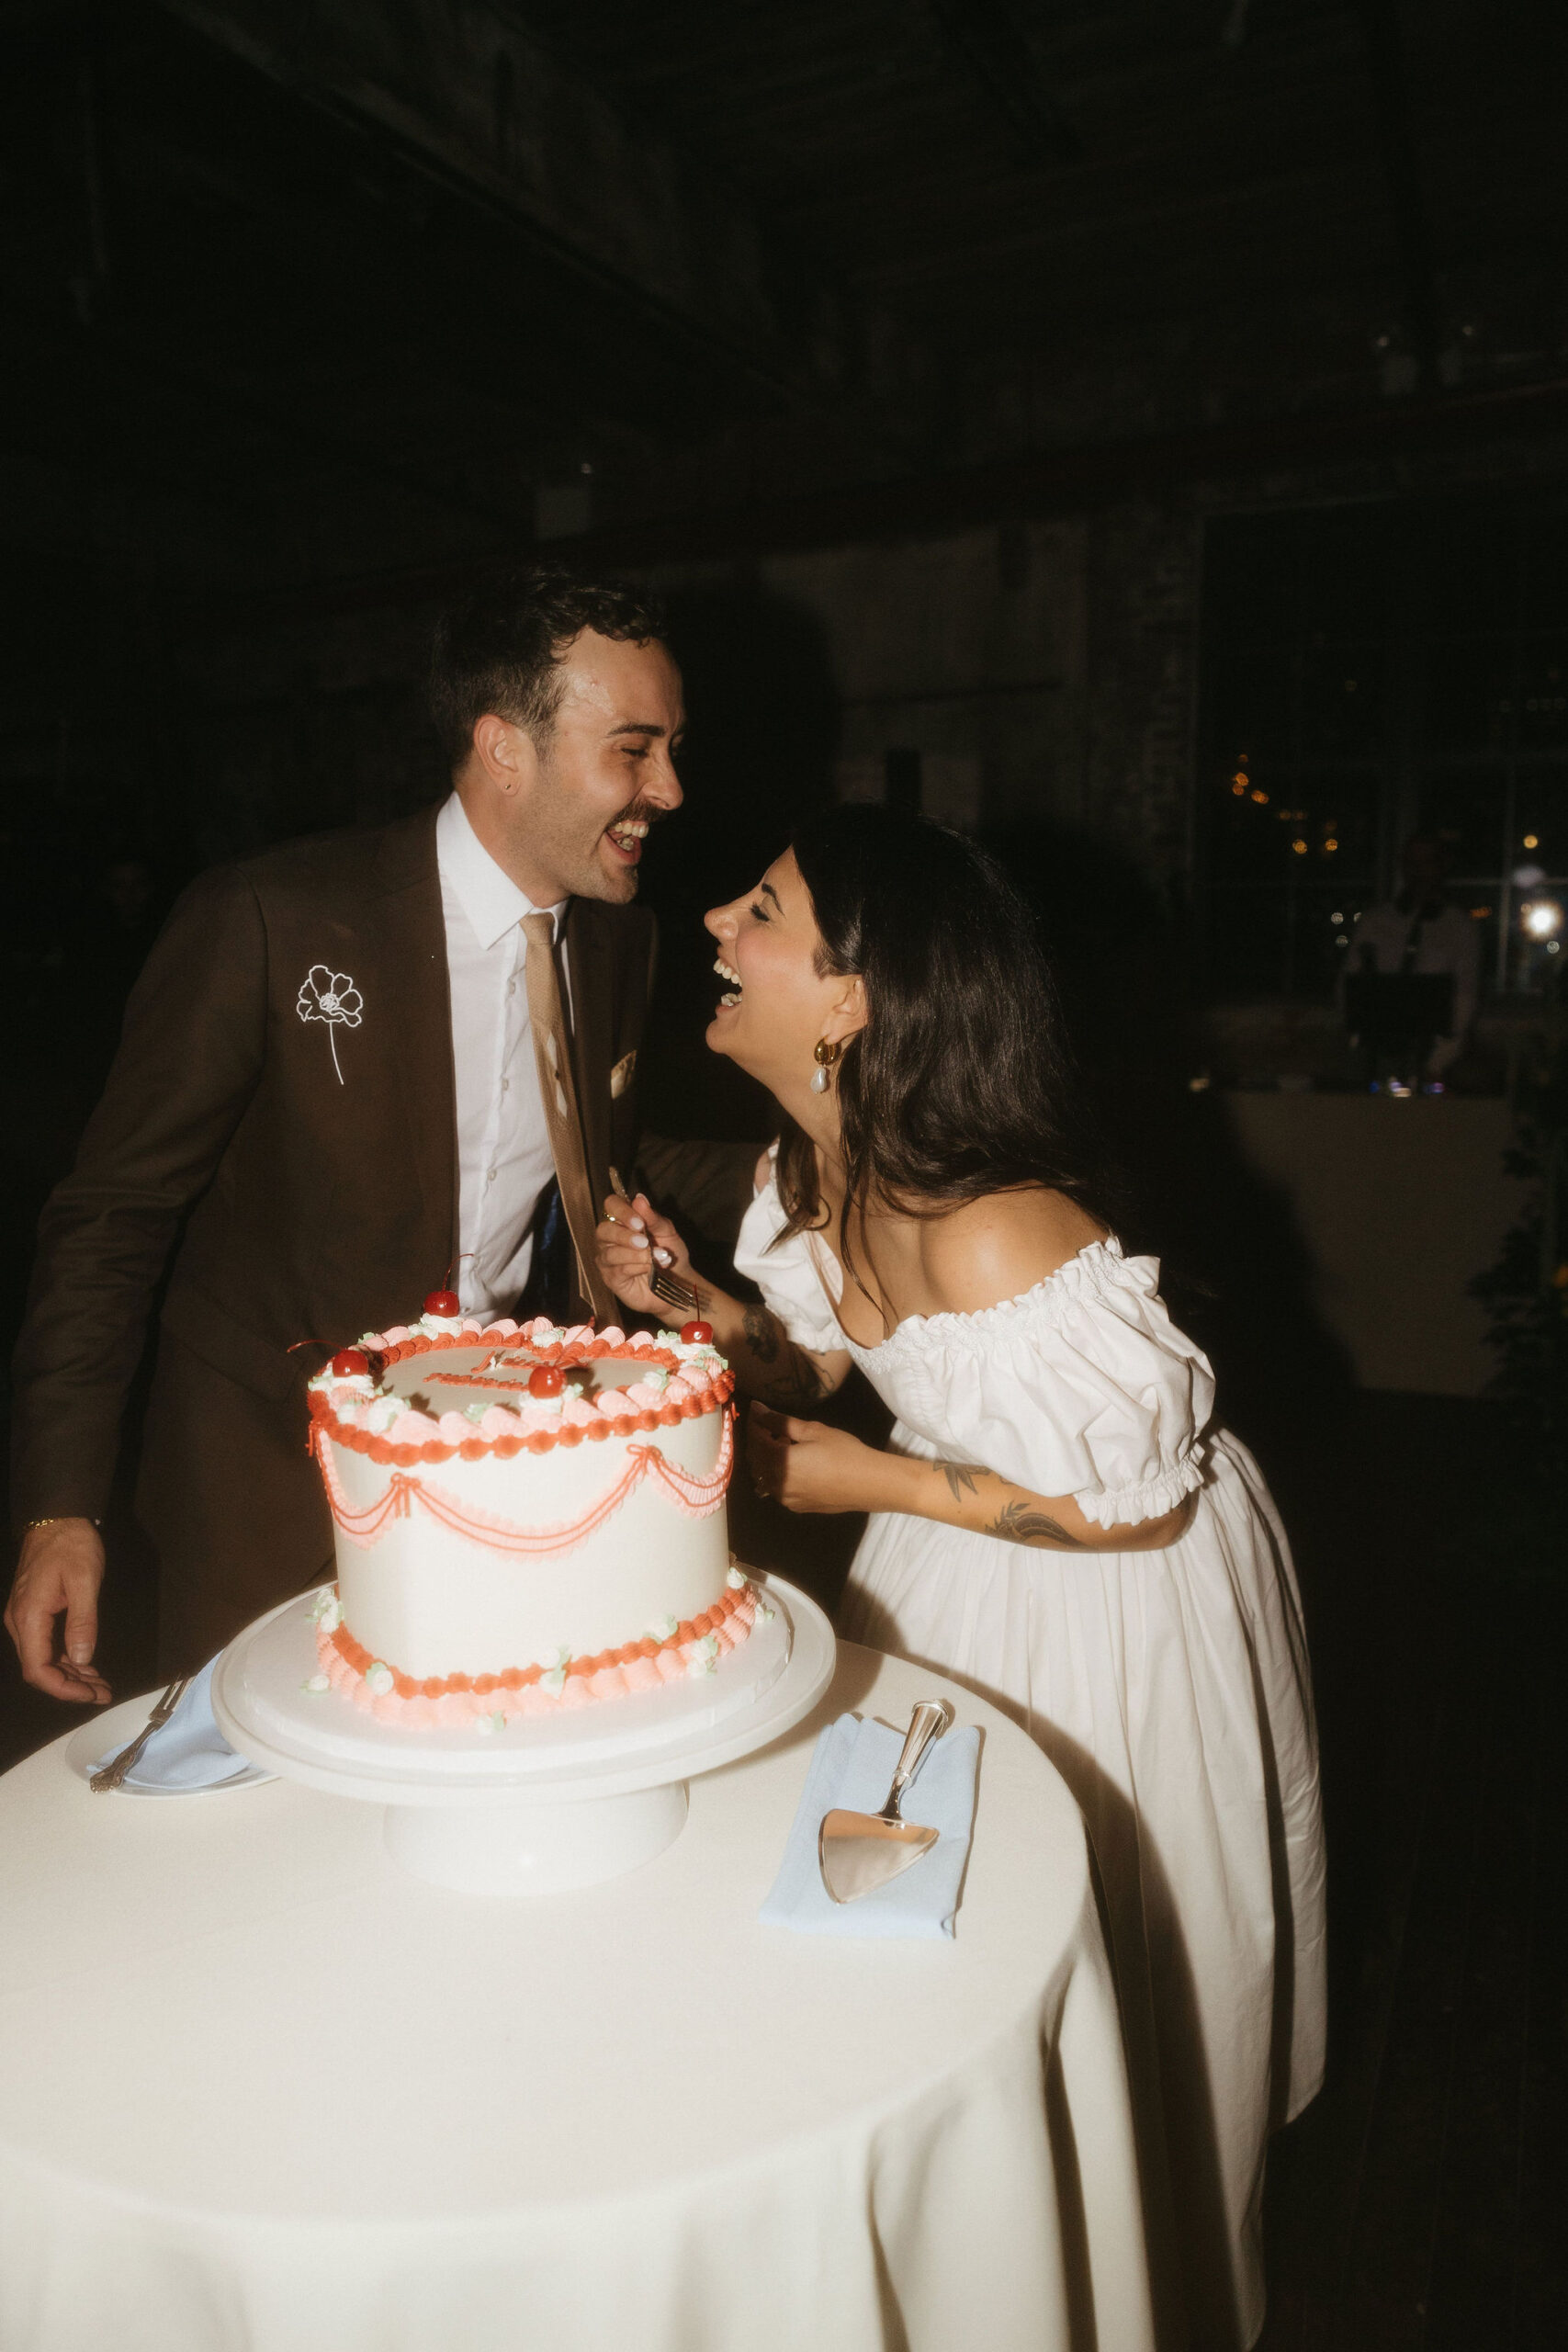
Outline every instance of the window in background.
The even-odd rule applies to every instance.
[[[1496,500],[1389,503],[1214,520],[1207,537],[1200,726],[1200,835],[1211,989],[1217,997],[1328,998],[1359,910],[1394,891],[1399,844],[1416,829],[1438,833],[1452,857],[1450,894],[1484,930],[1483,970],[1494,992],[1534,992],[1546,983],[1550,948],[1519,920],[1529,895],[1568,888],[1568,504],[1538,498],[1530,508]]]

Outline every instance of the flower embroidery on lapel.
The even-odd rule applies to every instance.
[[[344,1080],[335,1041],[335,1026],[358,1027],[362,1020],[363,999],[350,976],[335,973],[323,965],[313,965],[300,989],[296,1009],[302,1023],[321,1022],[328,1025],[334,1068],[341,1086]]]

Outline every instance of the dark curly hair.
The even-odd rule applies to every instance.
[[[469,754],[475,724],[490,711],[542,737],[548,734],[563,688],[558,664],[570,644],[585,628],[616,640],[642,642],[663,636],[663,616],[656,598],[626,582],[585,578],[560,565],[520,567],[478,588],[441,615],[435,628],[428,685],[429,708],[448,763],[455,772]]]
[[[818,816],[797,830],[791,844],[815,910],[822,971],[862,977],[867,1001],[867,1025],[846,1044],[836,1077],[846,1182],[844,1221],[879,1204],[899,1215],[935,1216],[961,1203],[1028,1184],[1061,1192],[1106,1226],[1113,1225],[1121,1190],[1079,1092],[1062,1013],[1032,916],[994,860],[971,841],[929,820],[904,819],[877,807],[848,806]],[[814,1148],[807,1135],[787,1119],[777,1162],[786,1235],[825,1223]],[[841,1234],[846,1265],[852,1272],[847,1228]]]

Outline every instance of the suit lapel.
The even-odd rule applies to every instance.
[[[379,929],[383,950],[383,978],[398,1053],[408,1134],[431,1225],[446,1237],[449,1254],[457,1251],[457,1207],[456,1095],[446,935],[433,810],[387,835],[376,871]]]

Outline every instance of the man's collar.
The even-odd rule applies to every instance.
[[[458,796],[455,791],[440,809],[435,827],[438,866],[442,879],[451,889],[477,938],[486,949],[492,947],[527,915],[540,911],[479,842]],[[569,901],[562,900],[552,911],[558,940]]]

